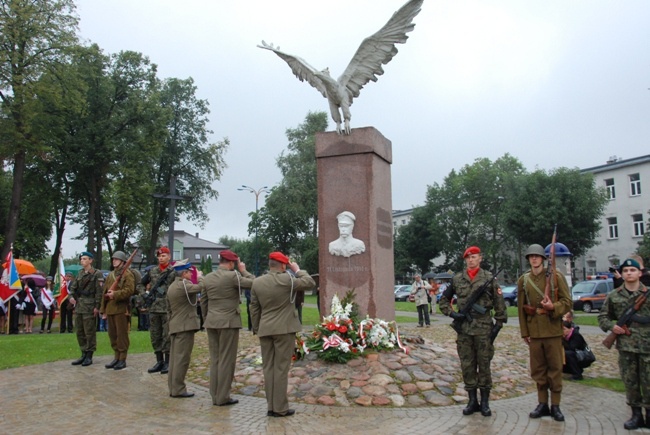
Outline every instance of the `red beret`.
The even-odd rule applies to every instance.
[[[225,250],[220,252],[220,258],[225,260],[228,261],[239,261],[239,257],[233,252],[229,250]]]
[[[469,246],[465,251],[463,255],[463,258],[466,258],[471,255],[475,254],[479,254],[481,253],[480,248],[479,248],[476,246]]]
[[[158,255],[162,253],[165,253],[170,254],[170,251],[168,247],[166,246],[162,246],[156,251],[156,255]]]
[[[280,252],[276,251],[277,252],[273,252],[269,255],[269,259],[277,261],[284,264],[288,264],[289,262],[289,258]]]

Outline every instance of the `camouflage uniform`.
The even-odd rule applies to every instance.
[[[491,389],[492,383],[490,364],[494,354],[494,347],[490,340],[490,335],[493,325],[493,317],[496,321],[504,323],[508,321],[504,300],[497,283],[493,280],[492,284],[476,303],[486,309],[485,315],[472,310],[471,314],[472,322],[466,320],[461,323],[461,330],[457,338],[457,348],[466,390]],[[480,269],[472,281],[466,271],[457,274],[452,278],[452,282],[444,292],[439,302],[439,306],[442,313],[448,316],[452,312],[451,302],[455,294],[458,299],[458,309],[462,310],[470,296],[487,281],[492,280],[493,276],[490,272]],[[491,315],[494,309],[494,316]]]
[[[546,270],[536,275],[531,272],[527,272],[518,279],[518,312],[521,338],[530,338],[529,350],[531,376],[537,385],[538,399],[539,404],[548,404],[550,391],[551,405],[559,407],[561,399],[564,350],[562,343],[563,332],[562,325],[562,316],[571,310],[572,302],[566,280],[561,273],[556,272],[557,289],[552,291],[551,298],[554,302],[554,311],[550,314],[540,311],[530,315],[524,311],[524,304],[540,308],[543,299],[546,282]]]
[[[102,273],[94,268],[90,268],[88,272],[82,269],[70,285],[69,294],[76,300],[75,313],[75,322],[77,326],[77,338],[79,346],[82,352],[95,352],[97,343],[96,336],[96,320],[95,311],[100,309],[102,298],[102,287],[99,280],[104,278]]]
[[[644,324],[633,322],[628,325],[631,335],[619,334],[616,343],[616,347],[619,352],[619,366],[622,379],[625,385],[627,404],[632,407],[641,407],[650,408],[650,324]],[[599,325],[604,332],[611,331],[619,318],[623,313],[636,299],[641,291],[647,291],[646,287],[640,284],[639,291],[631,292],[627,291],[624,285],[614,290],[608,295],[598,317]],[[650,321],[650,302],[646,301],[636,315]],[[650,419],[650,413],[646,416]]]
[[[163,271],[159,265],[150,269],[148,273],[142,278],[142,284],[149,287],[149,292],[153,291],[155,295],[155,299],[148,309],[149,313],[149,328],[151,344],[158,361],[152,373],[158,371],[165,369],[165,365],[159,364],[164,356],[166,363],[169,359],[170,341],[168,323],[168,306],[166,295],[168,287],[174,282],[176,275],[170,261]],[[153,288],[158,284],[157,289]]]

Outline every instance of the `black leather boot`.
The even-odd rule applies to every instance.
[[[629,420],[624,423],[624,428],[627,430],[634,430],[644,426],[644,421],[642,412],[641,407],[632,407],[632,416]]]
[[[148,368],[148,373],[153,373],[160,372],[162,369],[164,364],[162,352],[155,352],[156,357],[157,361],[155,365],[149,369]]]
[[[565,420],[565,418],[560,409],[559,405],[552,405],[550,409],[550,413],[553,418],[555,421],[559,421],[561,422]]]
[[[534,419],[539,418],[545,416],[550,416],[550,410],[547,403],[539,403],[535,409],[535,410],[530,413],[529,417]]]
[[[489,406],[489,401],[490,389],[486,388],[481,388],[480,391],[481,392],[480,411],[482,415],[487,417],[492,415]]]
[[[108,369],[113,369],[117,364],[119,362],[117,358],[113,358],[115,359],[111,361],[111,362],[105,365],[105,368]]]
[[[469,391],[468,389],[468,394],[469,400],[466,408],[463,409],[463,415],[470,415],[480,410],[480,408],[477,397],[477,389],[470,389]]]
[[[160,372],[162,374],[167,374],[169,370],[169,362],[170,354],[168,353],[164,353],[164,356],[163,365]]]
[[[86,352],[81,352],[81,356],[79,359],[75,360],[70,364],[72,365],[81,365],[84,361],[86,357]]]
[[[121,370],[125,368],[126,368],[126,364],[125,360],[119,360],[116,365],[112,368],[115,370]]]
[[[86,354],[85,358],[82,363],[81,365],[85,367],[90,365],[94,362],[92,360],[93,352],[91,351],[87,351]]]

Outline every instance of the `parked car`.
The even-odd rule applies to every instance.
[[[403,302],[407,301],[411,290],[411,285],[396,285],[394,290],[395,300],[395,301],[399,301]]]
[[[595,310],[600,310],[608,294],[612,291],[614,287],[612,279],[598,279],[578,282],[573,286],[572,290],[573,310],[581,310],[587,313],[589,313]]]
[[[517,306],[517,285],[507,285],[501,287],[502,292],[506,308],[512,306]]]

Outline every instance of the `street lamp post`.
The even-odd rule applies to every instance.
[[[250,186],[242,185],[242,187],[236,190],[243,191],[247,191],[253,193],[255,196],[255,212],[257,217],[259,197],[261,193],[268,193],[269,191],[267,186],[264,186],[256,190]],[[259,259],[258,236],[258,225],[256,222],[255,229],[254,247],[255,263],[255,276],[259,276]]]

